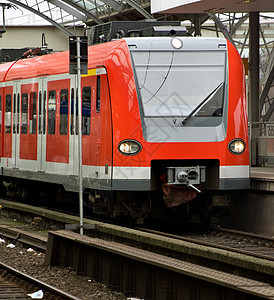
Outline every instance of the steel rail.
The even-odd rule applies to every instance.
[[[8,272],[17,277],[34,285],[37,286],[43,290],[62,297],[62,298],[70,300],[81,300],[81,299],[52,286],[44,282],[24,273],[4,263],[0,262],[0,269],[6,270]]]
[[[137,229],[141,231],[159,235],[160,236],[162,236],[192,243],[204,246],[211,247],[236,253],[242,254],[268,260],[269,261],[274,261],[274,256],[266,255],[253,252],[249,250],[245,250],[218,244],[217,244],[213,242],[209,242],[203,241],[197,238],[187,237],[182,236],[168,233],[161,232],[156,230],[140,228]],[[223,232],[234,234],[242,235],[248,237],[264,240],[270,241],[274,241],[274,238],[257,235],[253,234],[249,234],[245,232],[240,232],[240,231],[224,229]],[[214,230],[219,231],[223,230],[220,228],[214,228]]]

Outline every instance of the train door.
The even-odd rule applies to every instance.
[[[37,161],[37,99],[38,83],[33,83],[29,84],[21,84],[21,100],[20,104],[21,108],[20,113],[21,111],[20,118],[20,159],[28,160]],[[29,163],[27,167],[28,168],[32,166]]]
[[[82,130],[83,138],[82,142],[83,164],[84,167],[83,172],[84,176],[88,176],[94,179],[94,188],[109,189],[111,184],[112,170],[112,127],[110,101],[108,83],[106,71],[104,68],[97,69],[93,76],[82,77]],[[86,169],[89,173],[85,174]]]
[[[3,136],[3,157],[7,158],[11,158],[12,156],[12,133],[11,135],[12,129],[12,104],[13,90],[13,86],[9,86],[4,88],[3,110],[4,118],[3,127],[4,125]],[[5,166],[8,167],[9,165],[9,159],[5,160]]]
[[[13,87],[13,111],[12,138],[12,167],[17,169],[18,165],[19,158],[20,144],[20,135],[19,131],[20,131],[19,127],[20,105],[21,82],[19,81],[15,81]]]
[[[70,79],[64,79],[62,80],[50,81],[47,86],[48,92],[47,122],[47,131],[46,154],[46,161],[51,162],[60,163],[58,166],[58,172],[63,174],[67,174],[69,161],[69,136],[68,131],[69,109],[70,89],[69,91],[70,83]]]
[[[46,153],[46,129],[47,107],[47,78],[40,78],[39,83],[38,107],[38,132],[37,139],[38,137],[37,144],[37,154],[38,170],[43,171],[45,171]]]
[[[113,144],[112,117],[110,92],[106,70],[102,69],[100,73],[97,77],[96,100],[96,113],[98,118],[100,118],[100,125],[101,129],[100,138],[98,141],[97,146],[100,150],[100,165],[104,168],[101,168],[101,177],[105,180],[104,188],[109,189],[111,185],[112,174],[113,170]]]

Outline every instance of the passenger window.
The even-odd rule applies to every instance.
[[[73,135],[74,135],[74,101],[75,97],[74,92],[74,88],[72,88],[71,91],[71,101],[70,105],[71,109],[70,120],[71,118],[70,125],[71,123],[70,128],[70,134]]]
[[[18,93],[16,99],[16,94],[14,94],[13,103],[13,133],[19,133],[19,117],[20,111],[19,107],[20,103],[20,94]]]
[[[60,95],[60,134],[62,135],[66,135],[68,132],[68,89],[62,89]]]
[[[7,94],[9,95],[6,95],[6,99],[5,116],[5,132],[7,133],[11,133],[11,112],[12,102],[12,98],[11,94]]]
[[[17,122],[17,133],[19,133],[19,125],[20,119],[19,121],[20,111],[20,95],[21,94],[17,93],[17,119],[18,117]]]
[[[100,97],[101,87],[101,83],[100,76],[98,76],[97,79],[97,84],[96,99],[96,112],[99,113],[100,111]]]
[[[83,88],[82,99],[82,134],[85,135],[89,135],[90,133],[90,125],[91,103],[91,87],[85,87]]]
[[[43,96],[43,108],[44,106],[43,113],[43,134],[45,134],[46,130],[46,118],[47,104],[46,97],[47,99],[46,91],[44,91]]]
[[[37,115],[37,93],[35,92],[31,92],[30,95],[30,119],[29,123],[30,129],[30,134],[36,134]]]
[[[14,94],[13,97],[13,133],[16,133],[16,126],[18,121],[18,117],[16,113],[16,94]]]
[[[75,104],[76,110],[76,122],[75,120],[76,126],[76,135],[78,135],[79,124],[78,121],[78,87],[76,90],[76,106]]]
[[[71,135],[74,135],[76,129],[76,134],[78,134],[78,100],[77,93],[76,96],[76,104],[75,101],[75,92],[73,87],[71,90]],[[78,89],[76,89],[76,93],[78,92]],[[75,112],[76,110],[76,115],[75,115],[74,111]]]
[[[49,91],[48,109],[48,134],[55,134],[55,128],[56,110],[56,92],[54,91]]]
[[[23,93],[22,95],[21,102],[21,106],[22,110],[21,111],[21,133],[23,134],[27,134],[28,126],[28,95],[27,93]]]
[[[39,92],[39,97],[38,102],[39,100],[38,116],[39,119],[38,124],[38,131],[40,135],[42,132],[42,92]]]

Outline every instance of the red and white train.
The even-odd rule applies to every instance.
[[[166,207],[183,207],[199,199],[200,204],[212,197],[213,204],[223,203],[222,191],[249,188],[249,155],[244,73],[241,59],[235,47],[226,40],[221,38],[183,37],[141,37],[137,38],[126,38],[88,47],[88,74],[81,77],[82,106],[82,170],[85,195],[92,205],[94,212],[110,214],[114,216],[129,215],[141,221],[166,203]],[[28,190],[44,193],[55,189],[43,187],[47,183],[56,187],[63,194],[78,191],[78,107],[76,76],[69,74],[69,52],[62,52],[20,60],[15,63],[0,64],[0,134],[1,178],[4,188],[21,187],[21,197]],[[157,193],[163,197],[151,197]]]

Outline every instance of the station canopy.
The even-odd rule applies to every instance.
[[[217,13],[230,12],[234,13],[245,12],[273,12],[274,8],[274,0],[175,0],[171,1],[161,0],[151,0],[151,10],[153,14],[160,11],[163,13],[194,13],[198,14],[209,13]]]
[[[68,35],[72,35],[69,29],[79,25],[91,26],[111,21],[137,21],[143,19],[155,19],[150,13],[150,0],[144,0],[68,0],[6,0],[5,13],[6,25],[41,25],[50,24],[57,27]],[[3,1],[0,5],[4,5]]]

